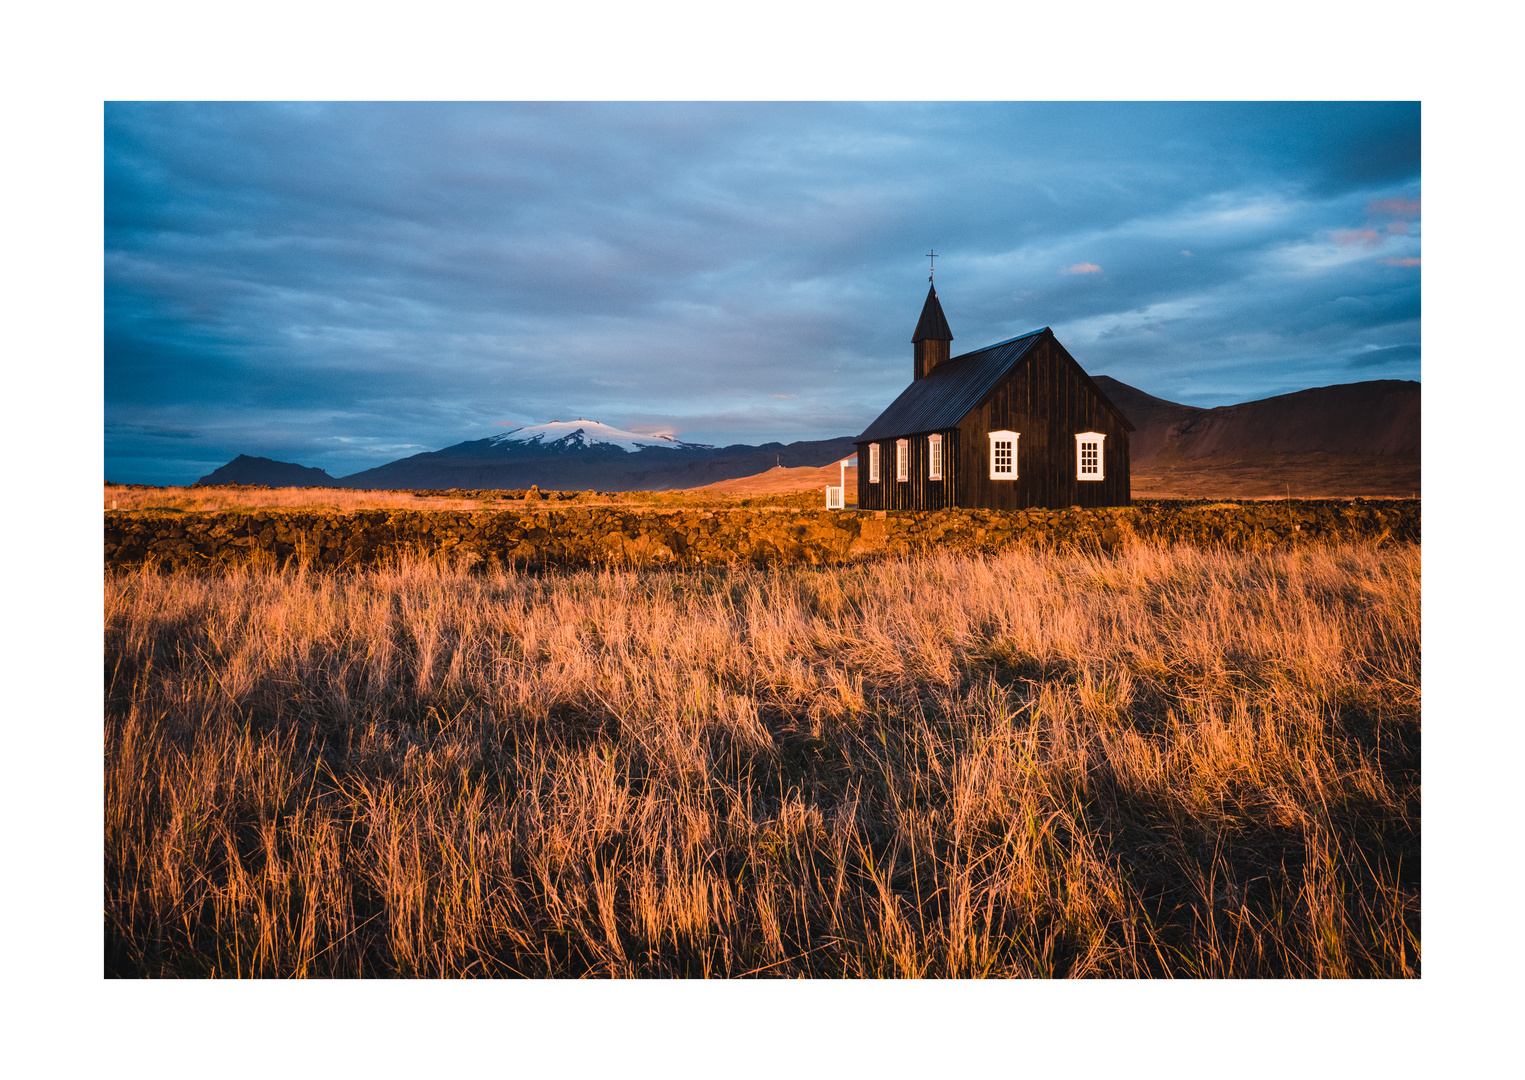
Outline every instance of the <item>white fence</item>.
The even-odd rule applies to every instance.
[[[826,486],[826,509],[844,509],[845,503],[846,470],[849,465],[857,466],[856,455],[844,459],[839,463],[840,469],[839,486]]]

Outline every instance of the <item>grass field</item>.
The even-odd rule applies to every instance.
[[[472,497],[426,494],[409,491],[254,486],[162,487],[106,484],[104,488],[104,509],[128,512],[152,511],[173,513],[274,510],[313,510],[346,513],[361,510],[467,511],[487,509],[523,509],[527,507],[618,506],[634,509],[702,507],[736,507],[776,506],[803,509],[824,508],[824,491],[813,488],[807,491],[766,491],[546,492],[547,502],[500,498],[498,492]]]
[[[253,569],[200,577],[108,571],[105,587],[105,972],[118,976],[1418,976],[1420,968],[1419,548],[1327,547],[1253,554],[1138,546],[1108,557],[1037,552],[892,561],[835,569],[473,574],[423,562],[345,574]]]

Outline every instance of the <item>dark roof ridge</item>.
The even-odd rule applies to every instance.
[[[956,360],[964,357],[1012,343],[1022,339],[1051,331],[1049,327],[1045,327],[1006,339],[950,359]]]
[[[921,378],[913,381],[854,442],[862,442],[954,427],[1033,346],[1042,333],[1038,331],[946,361]]]
[[[1129,431],[1137,430],[1135,426],[1082,367],[1070,357],[1080,377],[1098,396],[1122,422]],[[942,370],[968,357],[973,357],[987,351],[992,350],[1032,337],[1048,333],[1058,346],[1063,349],[1048,326],[984,348],[952,358],[937,369]],[[1067,356],[1069,350],[1064,350]]]
[[[1129,432],[1137,428],[1054,337],[1049,326],[947,360],[907,387],[853,442],[860,444],[886,438],[896,438],[955,427],[969,411],[979,405],[1007,373],[1021,363],[1046,333],[1082,379]]]

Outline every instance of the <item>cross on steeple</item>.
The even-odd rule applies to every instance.
[[[929,250],[928,257],[932,262],[929,268],[929,282],[932,281],[935,270],[935,249]]]

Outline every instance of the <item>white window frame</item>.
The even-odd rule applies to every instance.
[[[1008,430],[991,431],[988,436],[989,440],[988,470],[990,480],[1014,480],[1019,478],[1018,454],[1020,433]],[[997,442],[1010,442],[1011,455],[1009,472],[997,472]]]
[[[1076,434],[1076,479],[1082,481],[1100,481],[1105,479],[1105,452],[1104,445],[1106,434],[1091,431]],[[1083,445],[1093,442],[1096,444],[1096,470],[1094,474],[1083,472]]]
[[[943,439],[941,434],[930,434],[928,438],[928,478],[932,480],[942,480],[944,471],[943,454]]]
[[[880,445],[872,442],[869,447],[869,482],[875,484],[880,483]]]
[[[898,482],[907,482],[909,478],[909,439],[898,439],[896,443],[896,474]]]

